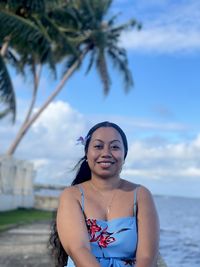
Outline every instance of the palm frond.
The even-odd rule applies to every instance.
[[[58,27],[69,28],[73,28],[78,29],[79,25],[79,21],[77,17],[77,11],[75,8],[66,6],[68,7],[61,8],[59,7],[55,8],[51,11],[47,13],[48,17],[55,22],[58,26]]]
[[[95,17],[94,8],[92,8],[92,3],[94,3],[94,1],[88,0],[81,0],[82,4],[81,3],[81,8],[86,16],[87,14],[89,18],[90,16],[90,21],[91,19],[90,23],[93,23],[91,24],[95,23]]]
[[[51,51],[50,39],[46,33],[37,28],[35,25],[28,20],[12,14],[13,13],[4,12],[0,11],[0,23],[1,27],[0,36],[0,40],[3,40],[6,36],[11,36],[10,45],[20,54],[27,54],[35,52],[40,56],[40,60],[42,63],[46,61]]]
[[[3,59],[0,55],[0,103],[2,103],[6,105],[9,109],[9,110],[12,114],[12,118],[13,122],[15,121],[16,111],[16,106],[15,95],[11,80],[7,69]],[[7,111],[6,114],[8,113]],[[5,112],[4,113],[5,115]]]
[[[111,0],[104,0],[100,1],[96,0],[82,0],[85,10],[90,9],[90,13],[89,10],[86,15],[81,18],[84,26],[90,29],[91,33],[87,40],[85,40],[85,44],[92,47],[90,50],[90,59],[87,71],[86,73],[88,73],[93,65],[95,59],[97,69],[103,85],[104,90],[104,94],[107,95],[109,91],[111,84],[111,80],[109,74],[108,67],[106,59],[106,54],[110,58],[114,65],[122,76],[124,81],[125,89],[127,92],[133,84],[133,80],[131,72],[128,66],[128,60],[126,50],[118,46],[122,32],[126,30],[131,29],[134,27],[138,27],[139,29],[138,22],[134,19],[132,19],[127,22],[120,25],[116,25],[114,24],[119,14],[112,16],[109,20],[103,21],[113,1]],[[88,26],[88,21],[91,23]],[[93,24],[93,19],[95,21]],[[81,29],[84,30],[85,28]]]
[[[104,93],[106,96],[109,92],[111,83],[107,67],[107,64],[105,55],[103,51],[99,51],[98,56],[97,54],[97,59],[96,63],[97,69],[99,73],[101,80],[103,84],[104,89]]]
[[[124,82],[126,91],[128,91],[134,84],[132,74],[128,67],[128,59],[126,53],[127,52],[123,49],[118,48],[113,46],[108,49],[108,54],[112,61],[114,67],[118,68],[119,72],[124,76]]]
[[[69,55],[69,56],[66,61],[65,64],[64,68],[63,69],[63,73],[62,75],[63,77],[68,70],[69,69],[70,69],[73,64],[77,61],[79,61],[78,64],[79,62],[77,69],[77,70],[81,67],[82,63],[83,62],[79,60],[79,56],[75,55]]]
[[[71,54],[76,54],[76,48],[74,45],[74,43],[71,43],[66,34],[65,34],[61,31],[60,30],[57,25],[54,21],[50,19],[46,16],[43,16],[40,20],[43,25],[42,24],[42,28],[45,30],[46,29],[48,35],[51,39],[55,46],[55,48],[53,49],[56,54],[61,56],[61,58],[63,54],[67,55],[73,53]]]
[[[109,31],[112,33],[119,33],[123,31],[128,30],[134,27],[137,27],[138,30],[140,30],[142,26],[141,25],[137,20],[133,19],[129,20],[128,22],[123,24],[119,26],[114,27]]]
[[[109,27],[112,27],[116,20],[121,14],[121,12],[120,12],[116,14],[109,19],[107,23]]]
[[[8,11],[12,11],[17,14],[20,15],[21,13],[22,17],[26,12],[29,13],[42,13],[46,11],[48,9],[53,9],[59,5],[64,4],[64,2],[66,6],[66,1],[56,0],[3,0],[5,1],[1,1],[0,4],[1,10],[3,9]]]
[[[99,22],[102,22],[103,19],[108,12],[109,9],[112,3],[112,0],[100,0],[102,1],[94,0],[89,0],[90,5],[93,11],[94,17],[95,15],[95,20]]]
[[[95,48],[93,49],[92,50],[90,54],[90,57],[88,66],[86,70],[85,75],[87,75],[91,69],[94,64],[96,56],[96,49]]]
[[[10,110],[11,109],[7,108],[2,111],[0,111],[0,119],[2,119],[7,116],[10,112]]]
[[[14,51],[10,49],[9,49],[6,56],[5,55],[5,60],[12,66],[13,66],[19,75],[20,73],[23,77],[25,74],[24,65],[20,59],[19,56],[16,55],[15,51]]]

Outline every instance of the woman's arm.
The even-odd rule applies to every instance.
[[[138,194],[138,212],[137,216],[138,224],[138,243],[136,255],[136,267],[155,267],[156,265],[159,247],[159,222],[157,213],[153,199],[151,193],[144,187],[140,187]]]
[[[95,257],[91,253],[90,245],[86,226],[84,217],[77,196],[79,192],[77,192],[77,188],[73,187],[68,187],[70,188],[65,189],[61,195],[57,215],[57,228],[59,237],[63,247],[67,253],[72,259],[77,267],[100,267],[100,266]]]

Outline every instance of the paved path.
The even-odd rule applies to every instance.
[[[49,222],[39,222],[31,224],[20,226],[9,230],[0,234],[0,267],[52,267],[51,258],[50,260],[49,253],[47,247],[48,240],[50,231]]]

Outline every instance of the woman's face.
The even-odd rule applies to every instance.
[[[114,177],[114,176],[118,177],[123,165],[124,161],[124,147],[121,135],[119,133],[115,128],[111,127],[101,127],[96,130],[92,135],[88,148],[87,156],[88,164],[91,170],[92,175],[95,175],[101,177]]]

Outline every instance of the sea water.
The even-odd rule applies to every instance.
[[[160,251],[168,267],[200,267],[200,199],[195,199],[179,197],[173,197],[155,196],[154,198],[157,208],[159,216],[160,222]],[[72,266],[69,261],[68,267]]]
[[[160,236],[160,251],[166,262],[169,267],[200,267],[200,199],[196,199],[179,197],[158,197],[158,196],[154,198],[157,207],[160,220],[161,235]]]

